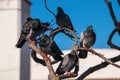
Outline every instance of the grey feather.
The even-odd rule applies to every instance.
[[[64,56],[63,60],[61,62],[58,67],[56,71],[56,74],[61,75],[68,71],[70,71],[77,65],[78,59],[78,58],[74,51],[72,51],[72,52]]]
[[[82,32],[80,38],[80,42],[83,48],[84,46],[88,48],[89,48],[93,46],[96,40],[96,35],[94,31],[93,30],[92,26],[91,25],[87,27],[86,31]]]

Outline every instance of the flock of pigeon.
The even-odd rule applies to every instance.
[[[60,61],[60,65],[59,63],[57,70],[56,68],[56,74],[58,75],[62,75],[66,73],[67,74],[70,76],[74,73],[77,73],[79,70],[77,63],[78,63],[79,58],[86,58],[88,53],[89,52],[85,49],[90,49],[94,44],[96,40],[96,35],[93,29],[92,25],[89,25],[86,30],[81,33],[80,37],[80,41],[79,48],[85,48],[81,50],[78,49],[78,56],[74,50],[73,50],[69,53],[66,55],[61,51],[54,40],[53,36],[51,36],[47,34],[44,33],[49,30],[49,31],[53,31],[56,29],[51,29],[50,27],[50,23],[43,23],[39,20],[41,19],[34,19],[29,17],[26,21],[24,25],[23,24],[23,29],[22,29],[20,37],[16,45],[17,48],[22,48],[22,47],[26,41],[30,40],[35,41],[35,45],[37,45],[38,44],[40,49],[44,52],[45,55],[49,55],[52,56],[56,63]],[[75,31],[71,21],[68,15],[64,13],[63,9],[60,7],[58,7],[57,10],[58,11],[56,15],[56,23],[59,27],[56,28],[58,29],[63,28],[67,28],[73,31]],[[31,52],[31,56],[35,62],[39,63],[45,66],[47,66],[46,65],[43,59],[41,59],[37,58],[36,53],[33,49]],[[73,68],[77,68],[73,73],[71,72],[70,72]],[[36,39],[37,36],[39,36],[39,39]]]

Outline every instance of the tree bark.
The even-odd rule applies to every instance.
[[[120,65],[118,65],[113,62],[105,57],[101,54],[93,50],[92,53],[103,59],[103,60],[109,64],[110,64],[118,68],[120,68]]]
[[[114,13],[111,2],[107,1],[109,0],[104,0],[107,5],[111,16],[115,26],[117,27],[112,31],[112,32],[109,37],[108,42],[107,41],[108,45],[112,48],[116,48],[114,49],[120,50],[120,47],[112,43],[112,39],[115,33],[118,32],[119,36],[120,34],[120,24],[117,20],[114,14]],[[118,0],[118,3],[120,3],[120,0]]]
[[[101,58],[106,62],[118,68],[120,68],[120,65],[118,65],[114,63],[110,60],[105,57],[104,56],[104,55],[100,54],[102,53],[99,53],[92,49],[93,50],[89,49],[85,49],[88,51],[97,56]],[[78,48],[78,50],[86,50],[83,48]]]
[[[50,59],[49,59],[45,57],[44,56],[45,53],[41,50],[38,48],[37,47],[30,39],[29,43],[29,47],[30,47],[37,53],[43,57],[43,59],[45,62],[47,66],[49,72],[48,79],[51,80],[59,80],[59,77],[55,75],[57,74],[54,73],[54,70],[51,63]],[[58,29],[54,30],[56,31],[51,32],[49,36],[51,37],[52,35],[61,31],[62,30],[66,30],[70,31],[75,39],[76,40],[72,49],[77,52],[75,53],[77,54],[78,43],[78,39],[74,31],[71,30],[67,28],[60,28]],[[40,63],[44,65],[43,60],[41,63],[40,61]],[[34,60],[39,60],[41,61],[41,60],[37,58],[37,59]],[[77,74],[73,75],[76,76],[77,76]],[[35,54],[33,57],[35,56],[35,58],[36,58]],[[69,77],[68,75],[67,78]],[[34,53],[34,52],[33,51],[33,53]],[[79,64],[79,63],[78,62],[78,64]],[[39,62],[39,61],[38,61],[38,62]]]
[[[59,80],[59,77],[55,75],[53,67],[52,67],[50,59],[48,59],[45,57],[44,56],[44,52],[38,48],[37,47],[32,41],[29,45],[32,49],[36,51],[38,54],[42,56],[47,66],[49,73],[48,79],[51,80]]]

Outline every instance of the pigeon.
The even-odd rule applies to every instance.
[[[61,75],[65,74],[66,72],[68,76],[70,76],[74,73],[70,72],[70,71],[77,66],[78,61],[78,57],[75,52],[76,51],[71,51],[71,52],[63,57],[63,59],[56,70],[56,74]]]
[[[54,18],[55,16],[56,22],[56,23],[59,27],[64,28],[68,28],[73,31],[74,31],[74,29],[71,21],[69,17],[66,13],[64,13],[63,9],[61,7],[57,7],[57,14],[56,14],[50,10],[47,6],[46,0],[44,0],[45,6],[48,11],[52,14],[53,14]]]
[[[72,23],[68,15],[64,13],[63,9],[61,7],[57,7],[56,21],[56,22],[58,25],[59,26],[62,28],[67,28],[73,31],[75,31],[73,27]]]
[[[22,48],[22,47],[27,40],[32,39],[30,40],[35,40],[36,36],[37,36],[43,33],[48,30],[48,28],[46,28],[51,24],[45,23],[41,23],[41,21],[40,20],[36,18],[37,19],[27,18],[27,20],[23,26],[23,29],[22,29],[20,37],[16,45],[17,48]],[[47,27],[46,27],[46,26],[47,26]]]
[[[22,48],[22,47],[27,40],[32,36],[33,32],[32,25],[32,21],[33,19],[32,18],[28,18],[24,25],[23,24],[23,29],[22,29],[20,37],[16,45],[17,48]]]
[[[49,37],[48,35],[44,34],[43,34],[40,40],[39,45],[40,43],[40,48],[46,55],[50,55],[51,56],[57,61],[59,61],[63,59],[62,57],[63,53],[62,52],[57,45],[54,40]]]
[[[87,31],[82,32],[80,38],[80,45],[85,48],[89,48],[93,46],[96,40],[96,35],[94,31],[93,32],[93,28],[92,25],[89,25],[86,30]]]
[[[86,30],[87,31],[82,32],[80,38],[80,43],[79,48],[85,48],[83,50],[79,49],[78,50],[79,54],[78,52],[79,59],[80,58],[84,59],[87,58],[88,52],[86,49],[90,49],[88,50],[92,52],[92,49],[91,48],[94,44],[96,40],[96,35],[94,31],[93,32],[93,28],[92,25],[89,25]]]

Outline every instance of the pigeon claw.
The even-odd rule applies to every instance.
[[[88,50],[88,49],[85,45],[83,48],[84,50]]]
[[[73,75],[73,72],[67,72],[68,73],[66,73],[68,77],[69,75],[69,77]]]
[[[48,55],[44,53],[43,56],[43,58],[47,59],[45,60],[50,60],[50,56],[46,56]]]
[[[90,47],[89,52],[93,53],[94,50],[91,48]]]
[[[35,41],[30,39],[28,41],[29,44],[33,44],[31,43],[35,44]]]

